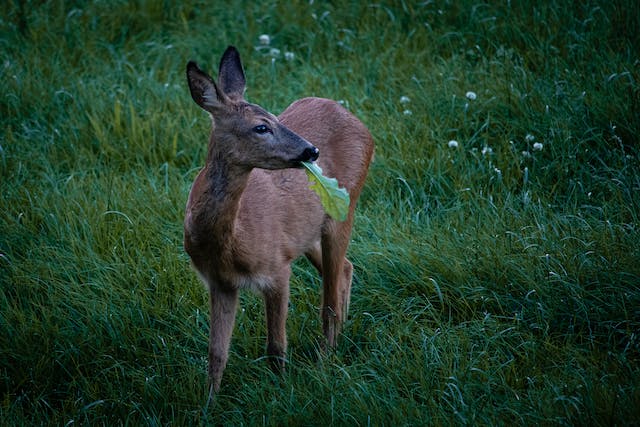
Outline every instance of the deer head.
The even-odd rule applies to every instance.
[[[275,116],[259,106],[245,101],[244,96],[246,82],[238,51],[231,45],[223,54],[220,63],[217,83],[197,66],[196,62],[189,62],[187,66],[187,77],[191,94],[195,102],[212,116],[213,126],[211,137],[212,143],[218,145],[218,152],[232,164],[247,169],[257,168],[270,169],[280,169],[297,167],[301,161],[315,161],[319,155],[319,150],[309,142],[281,124]]]

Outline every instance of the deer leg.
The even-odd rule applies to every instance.
[[[343,284],[341,297],[343,310],[343,319],[347,318],[349,306],[352,281],[353,265],[347,258],[344,258],[343,279]],[[322,250],[319,242],[313,249],[306,253],[306,256],[322,277]]]
[[[319,240],[305,255],[322,277],[322,248]]]
[[[322,317],[324,333],[329,347],[335,347],[340,330],[346,314],[345,310],[350,292],[350,281],[352,269],[345,256],[349,240],[351,225],[351,214],[349,219],[342,223],[337,223],[331,220],[326,226],[322,239],[322,268],[323,286]],[[350,280],[347,280],[347,272]]]
[[[343,320],[347,319],[349,309],[351,288],[352,286],[353,266],[351,262],[345,257],[343,267],[343,287],[341,288],[342,292],[342,310]]]
[[[210,286],[210,304],[211,308],[210,317],[209,351],[208,350],[209,361],[208,372],[210,387],[212,387],[214,392],[219,392],[223,372],[227,362],[232,332],[234,325],[238,299],[238,290],[224,290],[217,286]]]
[[[286,280],[264,293],[267,327],[267,354],[269,358],[272,370],[275,372],[280,372],[284,371],[287,344],[286,333],[286,322],[288,309],[289,295],[289,283],[287,274]]]

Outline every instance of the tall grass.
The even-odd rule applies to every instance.
[[[0,418],[5,425],[45,424],[404,425],[632,425],[640,421],[640,157],[640,18],[634,1],[542,2],[299,2],[135,2],[8,2],[0,16],[0,189]],[[206,391],[207,295],[189,267],[182,245],[182,215],[190,185],[204,160],[210,121],[190,100],[183,69],[190,58],[212,71],[227,44],[237,45],[245,62],[249,99],[279,113],[296,98],[312,95],[338,99],[366,123],[376,139],[376,158],[359,205],[350,252],[356,270],[350,315],[338,350],[324,355],[318,314],[320,281],[306,261],[295,264],[288,327],[290,347],[287,374],[274,377],[263,360],[265,331],[261,299],[243,294],[222,391],[211,404]],[[261,33],[272,37],[268,47],[259,43]]]

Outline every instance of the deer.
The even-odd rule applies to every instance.
[[[309,96],[295,101],[277,117],[263,108],[244,99],[246,80],[239,53],[235,47],[229,46],[222,55],[216,82],[193,61],[187,63],[186,74],[191,96],[196,104],[211,115],[212,123],[205,163],[193,182],[185,209],[184,230],[184,247],[194,269],[209,291],[210,317],[208,351],[208,384],[212,393],[218,393],[228,357],[240,290],[252,290],[263,296],[265,309],[267,332],[266,354],[273,370],[284,371],[287,346],[286,327],[290,289],[291,264],[294,260],[305,255],[322,277],[321,315],[325,347],[334,348],[347,315],[352,285],[353,265],[346,257],[358,198],[362,190],[374,150],[373,138],[363,123],[336,101]],[[311,189],[300,163],[317,161],[326,176],[333,177],[351,195],[347,219],[339,222],[325,213],[317,195]]]

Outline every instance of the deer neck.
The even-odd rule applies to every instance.
[[[209,194],[207,206],[206,208],[211,218],[211,227],[222,242],[227,241],[233,238],[234,227],[240,204],[240,200],[249,179],[250,169],[235,166],[226,161],[222,155],[215,155],[208,162],[209,167],[206,173],[207,187]]]
[[[245,167],[234,165],[226,159],[225,155],[218,150],[215,144],[211,144],[202,178],[202,186],[196,199],[192,201],[191,216],[193,220],[190,232],[195,242],[203,243],[209,246],[209,250],[223,256],[239,249],[235,231],[236,221],[240,205],[240,200],[248,182],[251,170]]]

